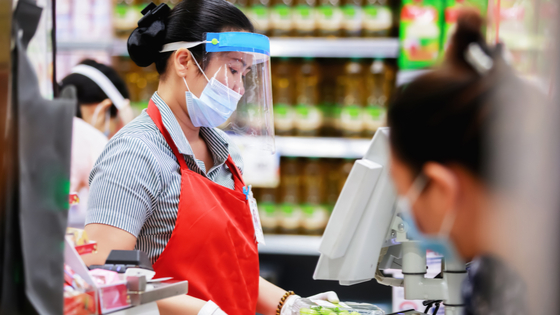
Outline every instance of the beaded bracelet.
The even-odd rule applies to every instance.
[[[280,315],[282,308],[284,304],[288,297],[296,294],[292,291],[287,291],[280,300],[276,311],[276,315]]]

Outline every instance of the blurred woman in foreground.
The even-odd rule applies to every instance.
[[[473,11],[463,11],[459,17],[456,31],[446,54],[446,59],[442,67],[419,78],[401,89],[388,110],[388,123],[391,128],[390,140],[392,156],[392,175],[399,195],[408,201],[416,225],[423,234],[438,237],[444,244],[448,239],[452,248],[463,260],[472,262],[468,268],[468,280],[463,285],[462,291],[465,304],[465,314],[527,314],[525,303],[525,285],[512,269],[508,267],[489,244],[492,231],[486,224],[492,214],[492,197],[497,188],[492,181],[491,172],[487,166],[489,142],[488,138],[503,105],[524,102],[530,104],[531,89],[512,71],[503,58],[502,46],[488,47],[481,32],[483,22],[479,14]]]

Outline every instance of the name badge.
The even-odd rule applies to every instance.
[[[265,245],[264,234],[262,228],[259,214],[258,207],[256,200],[253,195],[252,189],[250,184],[249,186],[243,188],[249,202],[250,209],[255,233],[255,237],[256,241],[260,244]]]

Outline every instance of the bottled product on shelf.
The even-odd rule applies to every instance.
[[[293,103],[294,82],[291,64],[289,58],[279,58],[273,65],[272,81],[273,87],[273,93],[274,103],[273,107],[274,111],[274,122],[276,130],[276,135],[288,136],[293,135],[295,114]]]
[[[384,124],[386,102],[392,93],[395,82],[396,70],[391,61],[354,58],[348,61],[327,59],[314,60],[306,57],[302,62],[295,62],[293,58],[274,58],[272,65],[275,128],[277,135],[288,136],[364,137],[368,138],[372,137],[377,128]]]
[[[311,158],[306,161],[302,172],[303,176],[302,180],[303,182],[303,194],[302,198],[303,202],[302,211],[303,213],[302,226],[304,234],[313,235],[322,235],[323,232],[328,222],[329,213],[324,203],[325,189],[326,187],[324,179],[322,166],[318,158]]]
[[[337,159],[299,158],[287,157],[282,159],[280,168],[281,172],[281,179],[279,188],[255,188],[255,193],[259,209],[263,231],[268,234],[289,234],[322,235],[346,179],[354,163],[354,159],[341,160]]]
[[[286,157],[281,163],[280,201],[280,214],[278,222],[279,232],[287,234],[299,234],[302,221],[302,213],[300,205],[300,189],[301,185],[300,174],[300,170],[298,166],[298,159],[294,157]]]
[[[279,216],[276,200],[277,189],[271,188],[263,188],[257,196],[258,205],[260,218],[263,230],[264,233],[271,234],[277,233],[279,224]]]
[[[386,67],[382,60],[378,59],[373,61],[367,72],[366,81],[368,88],[368,95],[363,117],[364,121],[364,137],[373,137],[378,128],[385,125],[386,121],[386,102],[388,97],[387,93],[386,80],[388,75],[386,69]]]
[[[344,85],[342,89],[344,91],[342,107],[338,119],[340,120],[339,125],[343,137],[360,137],[363,132],[363,105],[364,97],[363,74],[363,67],[360,59],[354,58],[345,65],[345,75],[342,84]]]
[[[365,0],[363,11],[363,35],[366,37],[384,37],[389,35],[390,30],[393,25],[393,15],[391,7],[388,2],[388,0]]]
[[[323,120],[322,117],[322,113],[319,107],[318,97],[319,71],[317,64],[313,58],[304,58],[303,62],[300,67],[296,75],[296,110],[294,125],[296,135],[303,136],[318,136],[321,129]]]
[[[319,36],[329,37],[333,37],[340,36],[344,17],[341,9],[341,5],[340,0],[319,0],[319,5],[317,9],[317,32]]]
[[[349,37],[359,37],[362,31],[363,19],[362,0],[345,0],[342,7],[343,15],[342,27],[344,36]]]
[[[316,28],[317,13],[316,8],[316,0],[296,0],[295,7],[293,11],[293,22],[294,32],[295,36],[303,37],[308,36],[314,36]]]
[[[292,30],[293,24],[292,11],[293,0],[273,0],[273,4],[271,9],[270,18],[270,34],[273,36],[290,36]]]
[[[244,11],[253,23],[256,32],[263,34],[268,34],[271,28],[270,3],[271,0],[251,0],[248,8]]]

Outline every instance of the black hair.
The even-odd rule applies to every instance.
[[[254,27],[247,17],[235,6],[224,0],[184,0],[176,5],[170,12],[164,3],[156,7],[152,3],[142,11],[144,17],[138,22],[138,26],[129,37],[127,45],[130,57],[139,67],[146,67],[155,62],[156,69],[160,75],[165,74],[168,60],[173,52],[160,53],[162,46],[168,43],[184,41],[189,42],[195,42],[203,40],[204,34],[208,32],[239,31],[254,32]],[[202,65],[203,45],[199,45],[189,49],[198,62]]]
[[[426,162],[436,162],[448,165],[459,165],[464,167],[476,176],[487,181],[490,175],[486,167],[489,129],[496,121],[499,110],[503,110],[503,104],[526,101],[528,86],[517,77],[504,60],[501,47],[491,48],[486,44],[481,32],[483,21],[478,13],[467,11],[461,13],[458,19],[457,30],[452,38],[442,67],[420,77],[409,84],[401,87],[392,101],[388,110],[388,124],[391,128],[390,139],[392,149],[396,156],[412,168],[413,172],[419,173]],[[472,42],[478,44],[480,48],[492,58],[494,66],[486,73],[480,73],[467,61],[465,54]]]
[[[60,84],[60,90],[67,86],[72,85],[76,87],[77,91],[77,97],[78,101],[77,106],[76,116],[82,118],[80,109],[80,105],[84,105],[97,104],[108,98],[105,92],[91,79],[81,74],[73,73],[63,79]],[[125,82],[124,81],[113,68],[90,59],[85,59],[79,63],[81,64],[91,66],[101,72],[110,80],[125,99],[129,98],[129,92]],[[111,108],[111,117],[115,117],[117,113],[117,108],[113,105]]]

